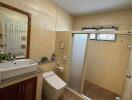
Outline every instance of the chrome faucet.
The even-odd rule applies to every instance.
[[[9,58],[9,61],[15,61],[16,59],[16,55],[12,54],[8,54]]]
[[[17,60],[16,59],[16,55],[12,55],[13,61]]]

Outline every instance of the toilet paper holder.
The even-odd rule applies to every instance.
[[[60,72],[63,72],[64,70],[64,68],[62,67],[56,67],[56,70]]]

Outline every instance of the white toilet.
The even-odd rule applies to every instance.
[[[47,98],[45,99],[52,100],[58,100],[61,96],[63,93],[66,86],[66,83],[58,76],[52,71],[50,71],[43,74],[43,95]]]

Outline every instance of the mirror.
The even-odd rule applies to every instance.
[[[18,9],[7,5],[2,3],[0,3],[0,52],[2,52],[6,54],[7,54],[11,53],[9,54],[16,56],[16,58],[28,58],[29,56],[29,45],[30,37],[29,39],[30,35],[30,14],[26,12],[22,11]]]

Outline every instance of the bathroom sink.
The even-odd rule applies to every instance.
[[[30,59],[20,59],[22,60],[17,60],[4,63],[0,63],[0,82],[3,80],[18,76],[19,75],[20,75],[36,71],[38,67],[38,64],[34,61]]]

